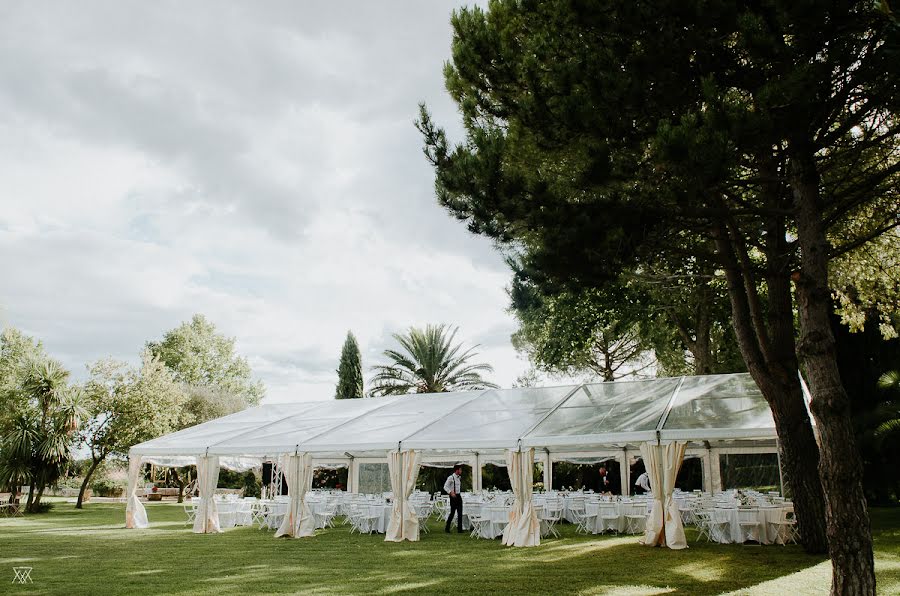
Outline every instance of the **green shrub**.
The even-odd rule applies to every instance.
[[[100,478],[92,481],[91,488],[94,495],[105,497],[120,497],[124,494],[126,487],[121,481],[119,481],[107,478]]]
[[[243,477],[243,492],[245,497],[254,497],[259,498],[261,495],[261,484],[252,470],[248,470]]]

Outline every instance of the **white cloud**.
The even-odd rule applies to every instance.
[[[426,99],[438,119],[454,130],[459,119],[443,88],[441,66],[449,54],[449,7],[419,2],[380,4],[341,3],[315,8],[295,2],[238,5],[100,2],[76,5],[20,3],[3,7],[0,25],[0,261],[5,280],[0,290],[0,320],[43,339],[49,350],[79,374],[88,361],[107,355],[134,360],[142,345],[201,311],[225,332],[238,338],[238,347],[266,383],[272,401],[332,396],[337,356],[348,328],[359,337],[367,366],[391,343],[390,334],[413,325],[444,322],[460,326],[460,339],[481,342],[483,359],[495,365],[494,380],[508,386],[525,367],[508,342],[515,325],[506,312],[508,272],[487,239],[474,237],[435,204],[431,171],[421,154],[421,140],[412,125],[419,101]]]

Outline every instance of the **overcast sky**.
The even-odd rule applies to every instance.
[[[515,325],[506,311],[509,271],[488,240],[471,235],[435,203],[432,172],[421,153],[422,140],[413,125],[419,101],[426,101],[439,121],[458,137],[459,116],[443,88],[442,65],[449,55],[451,3],[427,2],[190,2],[3,2],[0,7],[0,321],[42,339],[47,349],[81,377],[86,363],[107,356],[135,361],[144,344],[200,312],[238,341],[238,348],[267,387],[269,402],[333,397],[339,351],[348,328],[358,335],[367,369],[392,342],[390,333],[438,321],[460,326],[459,338],[481,345],[482,359],[496,367],[492,379],[507,388],[527,366],[509,344]]]

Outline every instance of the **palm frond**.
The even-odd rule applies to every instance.
[[[475,357],[474,347],[463,350],[463,345],[454,343],[458,329],[442,325],[427,325],[424,330],[412,327],[403,334],[392,334],[401,348],[385,350],[384,354],[392,364],[373,367],[370,395],[382,395],[412,393],[435,393],[449,391],[494,388],[498,386],[483,379],[481,373],[493,372],[493,368],[485,363],[469,363],[470,359]]]
[[[900,389],[900,370],[892,370],[884,373],[878,378],[878,388],[885,390],[896,390]]]

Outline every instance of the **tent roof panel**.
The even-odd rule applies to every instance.
[[[273,404],[254,407],[220,418],[212,420],[133,446],[129,452],[150,455],[195,455],[199,453],[205,453],[207,448],[230,438],[259,430],[268,425],[288,417],[300,415],[316,407],[316,402]]]
[[[483,392],[477,391],[436,394],[419,394],[390,398],[391,402],[341,426],[303,443],[300,448],[313,452],[320,451],[334,451],[336,447],[350,452],[397,449],[400,442],[424,427],[431,424],[476,398]],[[374,398],[368,401],[376,402],[385,398]]]
[[[451,445],[455,448],[462,448],[515,447],[522,436],[579,386],[561,386],[544,388],[516,388],[508,390],[489,390],[450,415],[438,420],[407,438],[403,442],[404,447],[415,449],[430,448],[442,444]]]
[[[655,431],[672,395],[680,382],[678,378],[658,379],[601,383],[583,385],[575,394],[533,429],[523,440],[524,445],[548,447],[565,446],[582,443],[594,444],[599,440],[612,440],[606,437],[624,434],[655,437]]]
[[[266,449],[268,454],[295,450],[301,443],[330,431],[399,399],[395,397],[388,398],[368,399],[336,400],[308,402],[309,408],[305,408],[300,412],[269,424],[260,432],[247,432],[225,439],[209,448],[210,454],[254,453]]]
[[[658,428],[662,439],[711,440],[770,439],[775,435],[771,411],[749,374],[641,380],[543,388],[527,388],[264,405],[192,427],[132,447],[133,455],[196,455],[208,452],[215,455],[270,456],[297,450],[339,458],[346,454],[373,456],[402,447],[431,452],[480,452],[525,446],[558,450],[584,450],[656,439]]]
[[[729,437],[725,430],[741,430],[746,437],[759,432],[765,436],[774,436],[775,426],[771,411],[761,392],[749,374],[730,374],[686,377],[681,387],[663,428],[663,436],[675,438],[678,430],[678,438],[689,434],[694,438],[706,438],[701,434]]]

